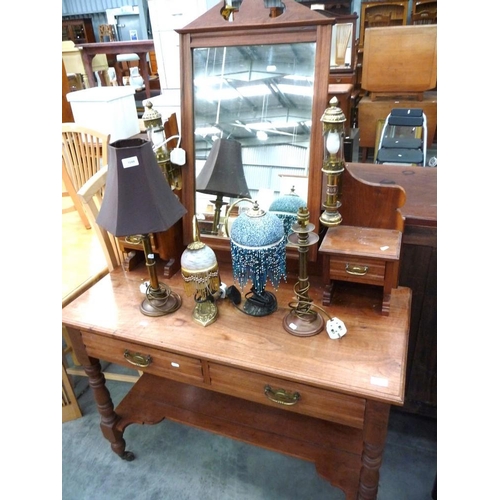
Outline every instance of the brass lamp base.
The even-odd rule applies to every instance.
[[[154,291],[148,291],[147,296],[141,304],[140,309],[143,314],[147,316],[156,317],[166,315],[174,312],[179,309],[182,304],[182,300],[179,295],[171,290],[167,292],[162,290],[160,293],[155,295]]]
[[[211,325],[216,320],[218,313],[218,309],[215,303],[209,300],[206,300],[201,302],[197,302],[192,316],[193,316],[194,321],[203,326]]]
[[[341,214],[337,211],[330,211],[326,210],[321,214],[320,219],[320,221],[324,226],[329,227],[333,227],[341,224],[342,220],[342,218]]]
[[[293,310],[283,318],[283,327],[289,334],[302,337],[318,335],[324,329],[324,320],[322,316],[314,311],[310,311],[305,315],[299,316],[296,310]]]

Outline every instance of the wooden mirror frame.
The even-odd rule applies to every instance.
[[[183,220],[183,236],[185,246],[192,241],[192,221],[195,214],[195,149],[194,126],[193,50],[196,48],[289,43],[316,42],[316,48],[311,129],[309,157],[308,195],[307,202],[311,221],[316,227],[316,233],[320,230],[319,216],[321,211],[323,146],[322,129],[320,119],[328,104],[328,84],[332,26],[336,20],[325,16],[293,0],[281,0],[285,10],[274,18],[275,8],[266,8],[263,0],[243,0],[239,10],[235,11],[233,21],[225,21],[220,12],[226,6],[223,0],[184,28],[175,30],[180,35],[181,105],[181,131],[183,147],[186,152],[186,164],[183,170],[183,187],[180,199],[188,211]],[[216,251],[225,250],[229,254],[230,244],[229,239],[210,235],[200,235],[200,239]],[[313,261],[317,260],[317,246],[312,246],[308,254],[309,260]]]

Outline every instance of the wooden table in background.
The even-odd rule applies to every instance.
[[[192,321],[193,299],[185,297],[179,272],[167,284],[184,298],[181,308],[171,315],[155,318],[142,315],[138,307],[143,298],[138,285],[148,277],[142,266],[131,272],[117,269],[63,309],[63,323],[67,327],[79,360],[88,374],[101,419],[101,431],[115,453],[127,460],[134,459],[133,453],[127,451],[123,435],[125,428],[132,423],[155,424],[167,418],[314,462],[319,474],[344,491],[348,500],[376,498],[391,405],[402,405],[404,401],[406,363],[411,299],[411,290],[401,287],[392,292],[390,316],[380,315],[380,294],[371,288],[347,284],[335,290],[332,307],[325,307],[329,314],[344,320],[348,331],[341,340],[330,340],[325,331],[313,337],[295,337],[282,328],[283,318],[289,313],[288,302],[294,298],[293,285],[298,277],[290,274],[276,293],[279,307],[275,313],[264,318],[251,317],[239,312],[230,301],[219,301],[219,316],[214,324],[204,328]],[[101,372],[100,359],[129,366],[125,356],[141,364],[142,376],[115,410]],[[319,305],[322,299],[321,278],[311,278],[310,298]],[[221,280],[226,283],[234,282],[229,266],[221,265]]]
[[[147,54],[155,49],[153,40],[136,40],[132,41],[102,42],[81,44],[77,45],[82,49],[82,57],[90,88],[95,86],[92,67],[92,60],[96,54],[106,54],[111,63],[115,68],[118,83],[122,84],[122,73],[119,64],[116,63],[116,55],[122,54],[133,53],[138,54],[140,61],[139,60],[140,73],[144,80],[145,92],[149,99],[151,95],[149,80],[149,68],[147,58]]]

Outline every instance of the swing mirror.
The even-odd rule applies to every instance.
[[[184,218],[184,244],[190,243],[192,215],[197,215],[201,238],[215,250],[229,250],[229,240],[223,230],[219,232],[209,231],[215,195],[197,192],[196,179],[217,139],[234,139],[241,143],[243,166],[250,196],[265,207],[276,197],[290,192],[291,188],[304,197],[311,215],[311,221],[318,227],[321,208],[321,195],[323,142],[320,118],[327,105],[330,52],[333,20],[292,0],[272,1],[271,7],[262,0],[243,0],[237,9],[227,12],[223,1],[187,26],[177,30],[180,36],[181,64],[181,128],[186,158],[182,202],[189,212]],[[224,198],[221,220],[225,217],[224,211],[235,199]],[[315,259],[317,250],[313,248],[308,257]]]

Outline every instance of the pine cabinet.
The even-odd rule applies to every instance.
[[[362,49],[364,45],[365,28],[385,26],[398,26],[407,25],[408,15],[408,8],[409,0],[370,0],[361,2],[360,30],[359,43],[359,48]]]

